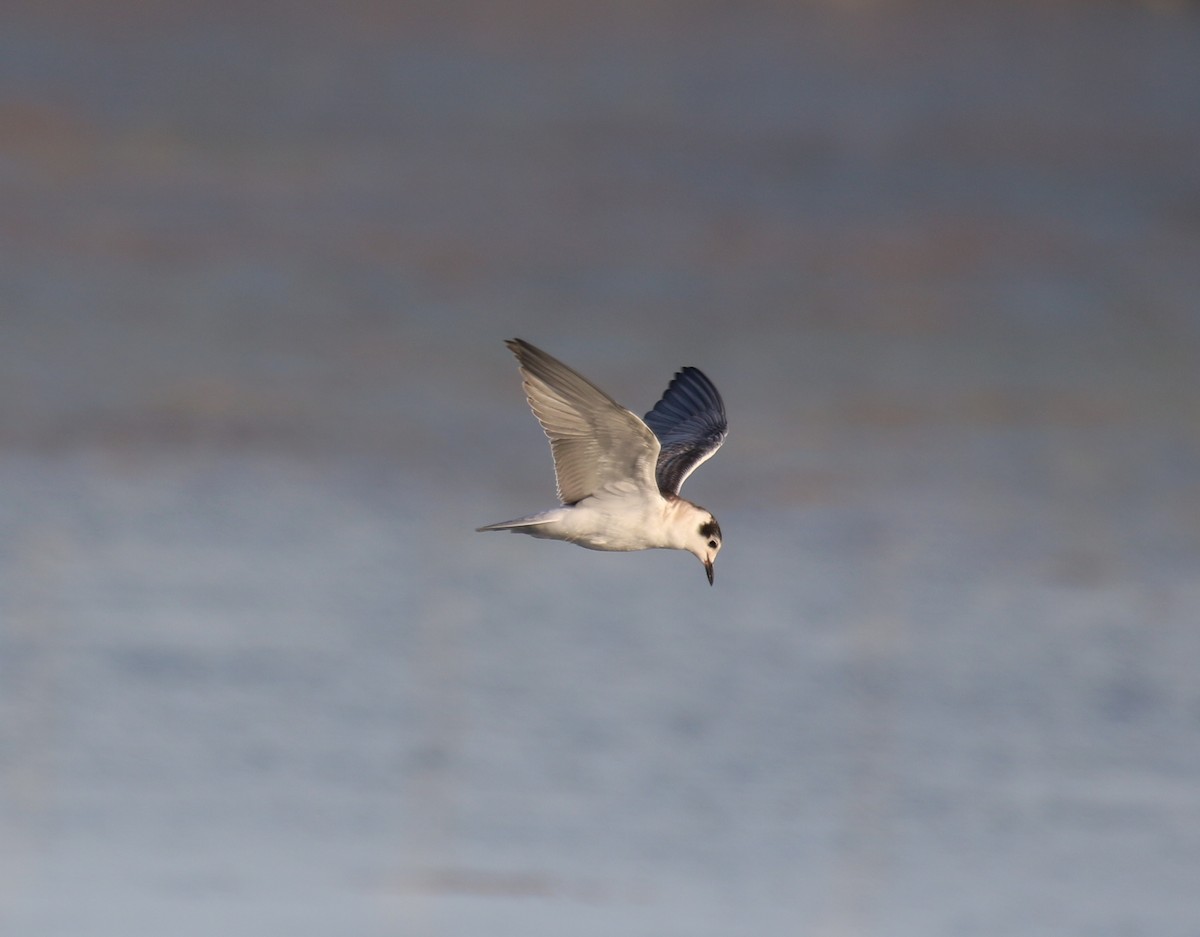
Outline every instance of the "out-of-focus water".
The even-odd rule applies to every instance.
[[[1200,17],[1193,5],[711,7],[554,5],[262,8],[15,4],[0,36],[0,931],[21,937],[148,934],[1155,935],[1200,933],[1200,615]],[[552,504],[550,457],[501,341],[516,334],[548,348],[638,412],[649,408],[677,366],[700,365],[726,394],[733,434],[684,492],[716,512],[727,537],[713,588],[685,553],[601,554],[472,528]]]

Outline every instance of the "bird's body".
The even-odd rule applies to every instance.
[[[682,520],[693,511],[703,510],[682,499],[666,499],[642,492],[631,486],[615,486],[572,505],[566,505],[520,519],[487,526],[479,530],[515,530],[538,538],[565,540],[593,550],[610,551],[633,551],[655,548],[685,549],[684,539],[678,535]]]
[[[526,342],[513,340],[506,343],[518,358],[528,401],[552,444],[560,506],[540,513],[479,528],[483,530],[510,530],[540,538],[565,540],[593,550],[626,551],[660,548],[688,550],[702,560],[711,584],[713,561],[722,544],[719,526],[710,512],[680,497],[678,491],[691,472],[719,448],[728,432],[724,406],[716,387],[695,367],[681,370],[644,421],[567,366]]]

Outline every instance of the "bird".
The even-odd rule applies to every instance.
[[[721,528],[711,512],[679,496],[682,485],[697,467],[718,451],[728,435],[725,403],[709,378],[696,367],[684,367],[676,372],[662,396],[644,418],[639,418],[573,369],[519,337],[504,342],[517,358],[526,400],[550,442],[560,505],[542,512],[481,527],[477,531],[510,531],[540,538],[567,541],[592,550],[631,551],[658,548],[686,550],[699,558],[711,587],[714,579],[714,562],[722,546]]]

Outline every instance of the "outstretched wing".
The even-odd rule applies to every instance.
[[[727,418],[722,398],[713,383],[698,368],[686,367],[676,373],[662,397],[645,417],[645,422],[659,439],[661,446],[656,469],[657,484],[663,495],[677,495],[688,476],[720,448],[727,435]]]
[[[654,473],[659,453],[659,441],[643,421],[573,370],[543,351],[518,338],[505,342],[518,359],[528,402],[551,443],[559,498],[565,504],[573,504],[611,484],[632,482],[644,491],[654,491],[656,483]]]

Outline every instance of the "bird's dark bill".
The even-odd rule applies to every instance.
[[[704,566],[710,586],[713,585],[714,577],[714,567],[712,561],[704,561]]]

